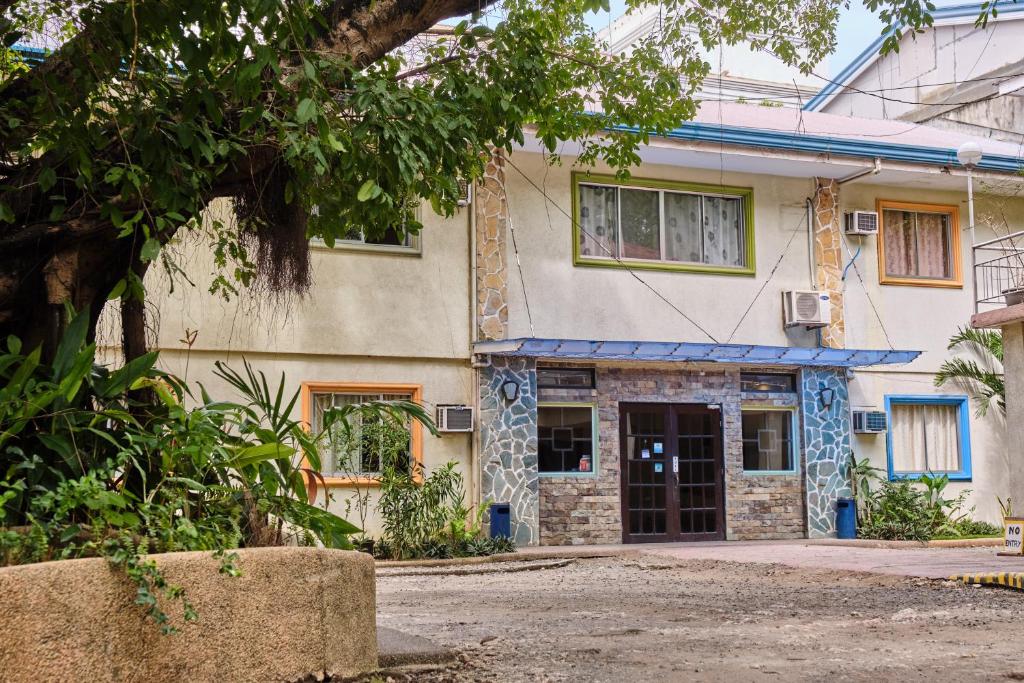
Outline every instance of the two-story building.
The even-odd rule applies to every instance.
[[[515,536],[523,544],[619,543],[637,541],[816,537],[835,534],[835,499],[848,493],[850,457],[867,458],[891,478],[947,472],[955,490],[970,489],[977,516],[995,522],[1010,470],[999,414],[979,416],[963,388],[933,385],[949,338],[974,312],[965,171],[955,159],[965,136],[904,122],[874,121],[774,107],[705,103],[696,119],[645,146],[629,181],[616,180],[609,170],[576,168],[568,145],[559,165],[550,165],[532,141],[510,154],[495,155],[464,208],[448,219],[424,211],[422,233],[368,245],[358,234],[332,248],[314,245],[315,285],[308,297],[274,309],[253,300],[211,301],[202,285],[209,258],[204,248],[180,246],[196,285],[160,295],[159,340],[164,367],[192,381],[201,380],[214,395],[227,391],[209,374],[213,361],[247,359],[272,377],[283,371],[291,388],[302,388],[302,414],[314,427],[325,407],[368,397],[410,396],[428,406],[465,405],[473,410],[472,431],[433,437],[413,425],[410,452],[427,470],[454,459],[467,479],[471,501],[510,502]],[[1021,156],[1016,145],[982,139],[983,158],[975,173],[977,215],[1002,215],[1010,229],[1020,229]],[[333,510],[344,515],[352,486],[373,487],[374,457],[359,458],[363,472],[336,472],[329,456],[324,464]],[[977,240],[1001,228],[979,221]],[[185,330],[199,330],[194,343],[186,344]]]

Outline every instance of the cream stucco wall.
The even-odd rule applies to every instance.
[[[195,286],[179,275],[172,280],[162,269],[153,269],[147,278],[150,322],[161,352],[160,367],[194,384],[200,381],[214,398],[234,398],[231,388],[213,374],[214,362],[221,359],[240,371],[243,357],[275,383],[284,374],[288,391],[297,391],[304,382],[421,384],[423,402],[432,415],[436,404],[474,404],[473,372],[469,364],[471,331],[469,213],[464,208],[448,219],[425,210],[420,253],[400,254],[356,249],[316,247],[312,248],[313,284],[307,295],[276,302],[246,289],[228,301],[207,292],[215,273],[209,243],[195,238],[172,245],[170,253]],[[454,460],[466,476],[467,499],[474,495],[471,465],[472,437],[467,434],[446,434],[437,438],[424,431],[422,460],[427,471]],[[357,523],[356,513],[345,514],[346,489],[331,487],[331,509]],[[113,345],[117,339],[116,313],[101,321],[99,340]],[[198,332],[191,351],[185,343],[186,329]],[[372,515],[367,530],[376,534],[380,527]],[[296,403],[295,418],[301,417],[301,405]]]
[[[546,167],[538,154],[514,154],[508,177],[510,211],[523,270],[510,273],[510,335],[561,338],[647,340],[705,342],[709,338],[624,269],[573,266],[571,167]],[[879,284],[877,237],[845,237],[844,264],[861,248],[844,284],[847,348],[884,349],[922,350],[921,357],[907,367],[858,370],[850,384],[852,405],[883,408],[885,395],[966,394],[959,386],[934,387],[933,374],[948,356],[947,341],[958,327],[968,325],[973,306],[965,193],[873,185],[869,177],[840,186],[841,210],[874,210],[876,199],[959,206],[964,287],[948,288],[884,285]],[[816,334],[799,328],[787,331],[782,325],[781,290],[809,288],[807,230],[805,200],[813,191],[813,180],[737,173],[721,173],[647,164],[633,171],[633,176],[748,187],[754,190],[754,221],[757,274],[751,277],[637,270],[636,274],[721,342],[800,346],[817,346]],[[974,481],[950,486],[951,493],[970,488],[979,516],[994,521],[999,517],[995,495],[1005,496],[1006,453],[1002,420],[996,411],[983,418],[971,417]],[[989,195],[983,185],[976,199],[978,240],[1024,228],[1024,203],[1019,198]],[[885,436],[856,436],[853,444],[856,455],[869,457],[878,468],[886,465]],[[548,200],[525,177],[542,186]]]

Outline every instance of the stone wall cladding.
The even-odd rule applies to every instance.
[[[800,385],[805,448],[808,532],[809,537],[835,537],[835,503],[837,498],[851,495],[848,475],[851,427],[847,384],[844,371],[828,369],[804,369],[801,374]],[[819,394],[824,387],[834,390],[833,404],[826,410],[822,405]]]
[[[475,273],[477,289],[477,322],[479,338],[489,340],[505,339],[507,335],[508,321],[507,264],[507,234],[508,212],[505,184],[504,159],[497,150],[487,163],[484,176],[477,185],[472,209],[476,212],[476,236]]]
[[[801,475],[745,475],[742,470],[740,370],[706,370],[670,368],[618,368],[598,367],[596,373],[597,387],[599,456],[596,477],[542,477],[540,481],[540,542],[549,545],[619,543],[622,539],[619,417],[619,402],[721,404],[724,428],[724,454],[726,466],[726,532],[729,539],[801,538],[805,535],[802,479]],[[564,390],[543,390],[541,397],[544,401],[572,401]]]
[[[538,544],[538,508],[536,380],[535,363],[530,359],[493,357],[492,365],[480,371],[480,413],[479,417],[481,474],[481,492],[484,500],[510,504],[513,539],[521,546]],[[509,402],[505,397],[501,386],[510,380],[520,385],[517,400]]]
[[[817,178],[813,202],[814,224],[814,247],[816,267],[816,281],[819,290],[827,292],[830,296],[831,314],[831,324],[822,329],[822,345],[832,348],[845,348],[845,330],[842,273],[842,217],[839,204],[839,185],[835,179]]]

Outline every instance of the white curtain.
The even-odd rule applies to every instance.
[[[617,245],[618,231],[617,188],[586,185],[581,184],[579,188],[580,216],[580,254],[584,256],[592,256],[608,258],[614,258],[619,256]]]
[[[743,246],[742,201],[737,198],[709,197],[704,197],[704,262],[717,265],[736,266],[743,266]]]
[[[953,405],[896,404],[892,408],[890,429],[891,433],[894,471],[902,473],[929,472],[952,472],[960,470],[959,430],[958,407]]]

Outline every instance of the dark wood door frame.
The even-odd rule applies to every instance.
[[[620,402],[619,407],[621,513],[624,543],[725,540],[725,498],[723,428],[720,405],[714,404]],[[664,428],[662,461],[665,471],[665,518],[664,533],[638,534],[631,533],[630,467],[628,454],[626,414],[631,411],[662,415]],[[713,483],[714,491],[714,531],[686,532],[681,527],[681,511],[680,472],[687,467],[688,481],[693,480],[693,467],[700,462],[707,464],[710,459],[713,470],[712,481],[698,481],[702,490]],[[680,416],[705,416],[701,434],[681,433]],[[695,439],[700,441],[698,458],[691,461],[680,458],[680,439]],[[688,489],[690,504],[685,510],[695,509],[692,486],[683,484]],[[703,457],[710,445],[712,458]],[[692,457],[694,448],[691,444],[686,455]],[[707,508],[705,501],[698,510]],[[682,426],[684,432],[693,431]],[[660,461],[652,457],[652,462]]]

